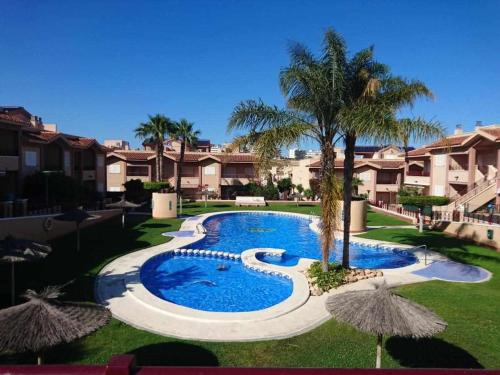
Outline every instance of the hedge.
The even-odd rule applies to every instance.
[[[144,182],[143,184],[144,190],[146,190],[154,192],[158,192],[165,189],[169,191],[173,189],[171,185],[167,182]]]
[[[434,196],[399,196],[399,203],[405,205],[421,207],[430,206],[440,206],[448,204],[450,200],[448,197]]]

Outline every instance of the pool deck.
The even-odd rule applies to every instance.
[[[314,260],[302,258],[296,266],[290,267],[280,266],[262,262],[256,258],[256,254],[263,252],[281,254],[284,250],[263,248],[249,249],[241,253],[241,260],[245,266],[260,272],[278,273],[291,279],[294,285],[293,293],[289,298],[269,308],[253,312],[234,313],[201,311],[174,304],[154,296],[140,283],[140,268],[150,257],[166,252],[171,252],[196,257],[205,256],[190,250],[188,245],[205,237],[201,223],[211,216],[228,212],[201,214],[184,221],[179,231],[173,233],[174,237],[167,243],[137,251],[116,259],[102,269],[96,280],[95,288],[97,301],[110,309],[114,317],[134,327],[161,335],[187,339],[207,341],[250,341],[280,339],[295,336],[306,332],[320,325],[332,317],[325,308],[325,301],[329,296],[353,290],[373,289],[378,284],[384,281],[391,286],[395,286],[420,282],[436,279],[447,280],[446,275],[455,277],[455,273],[450,273],[451,269],[459,269],[463,275],[478,275],[479,279],[453,280],[449,281],[476,282],[489,280],[491,274],[487,271],[476,267],[458,264],[437,253],[404,245],[353,237],[355,242],[389,249],[394,248],[411,250],[420,261],[403,268],[382,270],[385,276],[360,281],[346,285],[320,296],[310,296],[307,281],[303,273]],[[318,231],[316,218],[308,215],[280,212],[270,214],[304,217],[311,221],[311,229]],[[213,252],[204,255],[226,258],[235,255],[230,253]]]

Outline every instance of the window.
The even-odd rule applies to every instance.
[[[71,158],[70,151],[65,150],[64,153],[64,168],[70,168],[71,166]]]
[[[204,168],[204,175],[207,176],[214,176],[216,173],[215,166],[207,166],[205,167]]]
[[[104,156],[102,155],[97,155],[97,166],[98,168],[102,168],[104,165]]]
[[[129,166],[131,165],[127,166],[126,171],[127,176],[148,176],[149,174],[149,167],[147,166]]]
[[[225,167],[223,173],[224,176],[227,177],[232,177],[236,175],[236,168],[234,167]]]
[[[434,188],[434,195],[437,196],[444,196],[444,186],[442,185],[435,185]]]
[[[359,173],[359,177],[362,181],[367,182],[371,181],[371,175],[370,171],[366,171]]]
[[[108,170],[110,174],[120,174],[121,172],[120,164],[111,164],[113,165],[109,165]]]
[[[244,172],[246,177],[250,177],[254,176],[254,168],[252,167],[245,167]]]
[[[196,177],[194,167],[190,166],[183,166],[181,176],[184,177]]]
[[[35,151],[26,151],[24,152],[25,166],[30,167],[36,167],[37,165],[37,152]]]
[[[446,155],[444,154],[440,154],[442,155],[435,155],[434,158],[434,164],[436,167],[441,166],[445,166],[446,159]]]

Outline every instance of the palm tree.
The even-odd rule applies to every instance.
[[[392,136],[396,142],[400,143],[403,147],[405,160],[405,172],[406,174],[409,162],[408,154],[409,150],[409,144],[410,140],[419,141],[426,141],[445,137],[445,132],[438,121],[427,121],[419,117],[415,118],[403,118],[396,120],[395,125],[392,130]]]
[[[250,100],[239,103],[234,109],[229,121],[228,130],[241,129],[246,130],[248,134],[239,138],[242,143],[247,142],[253,145],[262,165],[267,164],[273,157],[277,149],[291,145],[308,138],[318,142],[321,150],[321,164],[320,169],[321,181],[322,229],[321,234],[322,266],[324,271],[328,270],[329,253],[333,242],[340,194],[334,170],[335,160],[334,146],[339,129],[338,114],[342,104],[342,95],[344,84],[344,74],[346,63],[346,46],[341,36],[331,28],[324,35],[322,52],[319,57],[315,56],[302,44],[294,44],[289,48],[290,64],[280,72],[280,86],[288,107],[284,109],[264,104],[261,100]]]
[[[182,119],[176,123],[175,131],[171,135],[173,139],[179,141],[181,145],[180,154],[180,159],[178,165],[177,172],[177,176],[176,187],[178,198],[181,194],[181,180],[182,170],[185,154],[186,145],[196,145],[200,132],[199,130],[193,130],[194,123],[192,123],[185,119]]]
[[[155,144],[156,158],[156,181],[163,181],[163,161],[164,143],[166,136],[172,133],[175,129],[175,123],[165,116],[161,114],[157,114],[153,116],[148,115],[148,122],[142,123],[134,130],[136,137],[145,140],[149,140]]]
[[[357,53],[349,62],[346,72],[346,86],[344,104],[340,114],[341,122],[341,130],[343,135],[345,146],[343,204],[344,213],[343,218],[343,257],[342,266],[349,268],[349,250],[352,191],[352,186],[354,170],[354,152],[357,140],[361,138],[369,138],[381,141],[394,139],[396,126],[395,115],[396,111],[406,105],[412,106],[416,99],[420,97],[432,97],[430,90],[422,83],[418,81],[409,81],[402,78],[389,75],[389,68],[385,65],[381,64],[374,60],[373,46]]]

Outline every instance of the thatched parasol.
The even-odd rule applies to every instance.
[[[105,307],[90,303],[62,302],[56,299],[61,295],[60,287],[48,287],[39,294],[29,289],[23,296],[29,300],[25,303],[0,310],[0,351],[17,352],[25,352],[30,351],[36,353],[38,357],[38,364],[42,364],[42,354],[44,350],[63,343],[68,343],[91,333],[106,324],[110,318],[110,312]]]
[[[140,204],[136,204],[128,201],[123,197],[120,201],[113,203],[107,204],[106,207],[111,208],[121,208],[122,210],[122,228],[126,227],[125,226],[125,220],[126,210],[130,208],[136,208],[141,206]]]
[[[46,257],[52,250],[50,246],[39,243],[29,240],[21,239],[17,239],[11,236],[7,236],[4,240],[0,241],[0,262],[11,264],[11,304],[15,304],[15,263],[31,261],[35,261]]]
[[[376,367],[380,368],[381,362],[382,340],[383,335],[419,338],[430,337],[445,330],[448,325],[441,318],[426,308],[391,292],[385,283],[372,290],[347,292],[329,297],[326,303],[326,307],[337,320],[350,324],[359,330],[377,335],[377,352]]]
[[[76,226],[77,242],[77,253],[80,249],[80,225],[84,220],[95,219],[99,217],[88,214],[84,209],[76,208],[54,217],[55,220],[69,222],[75,222]]]

